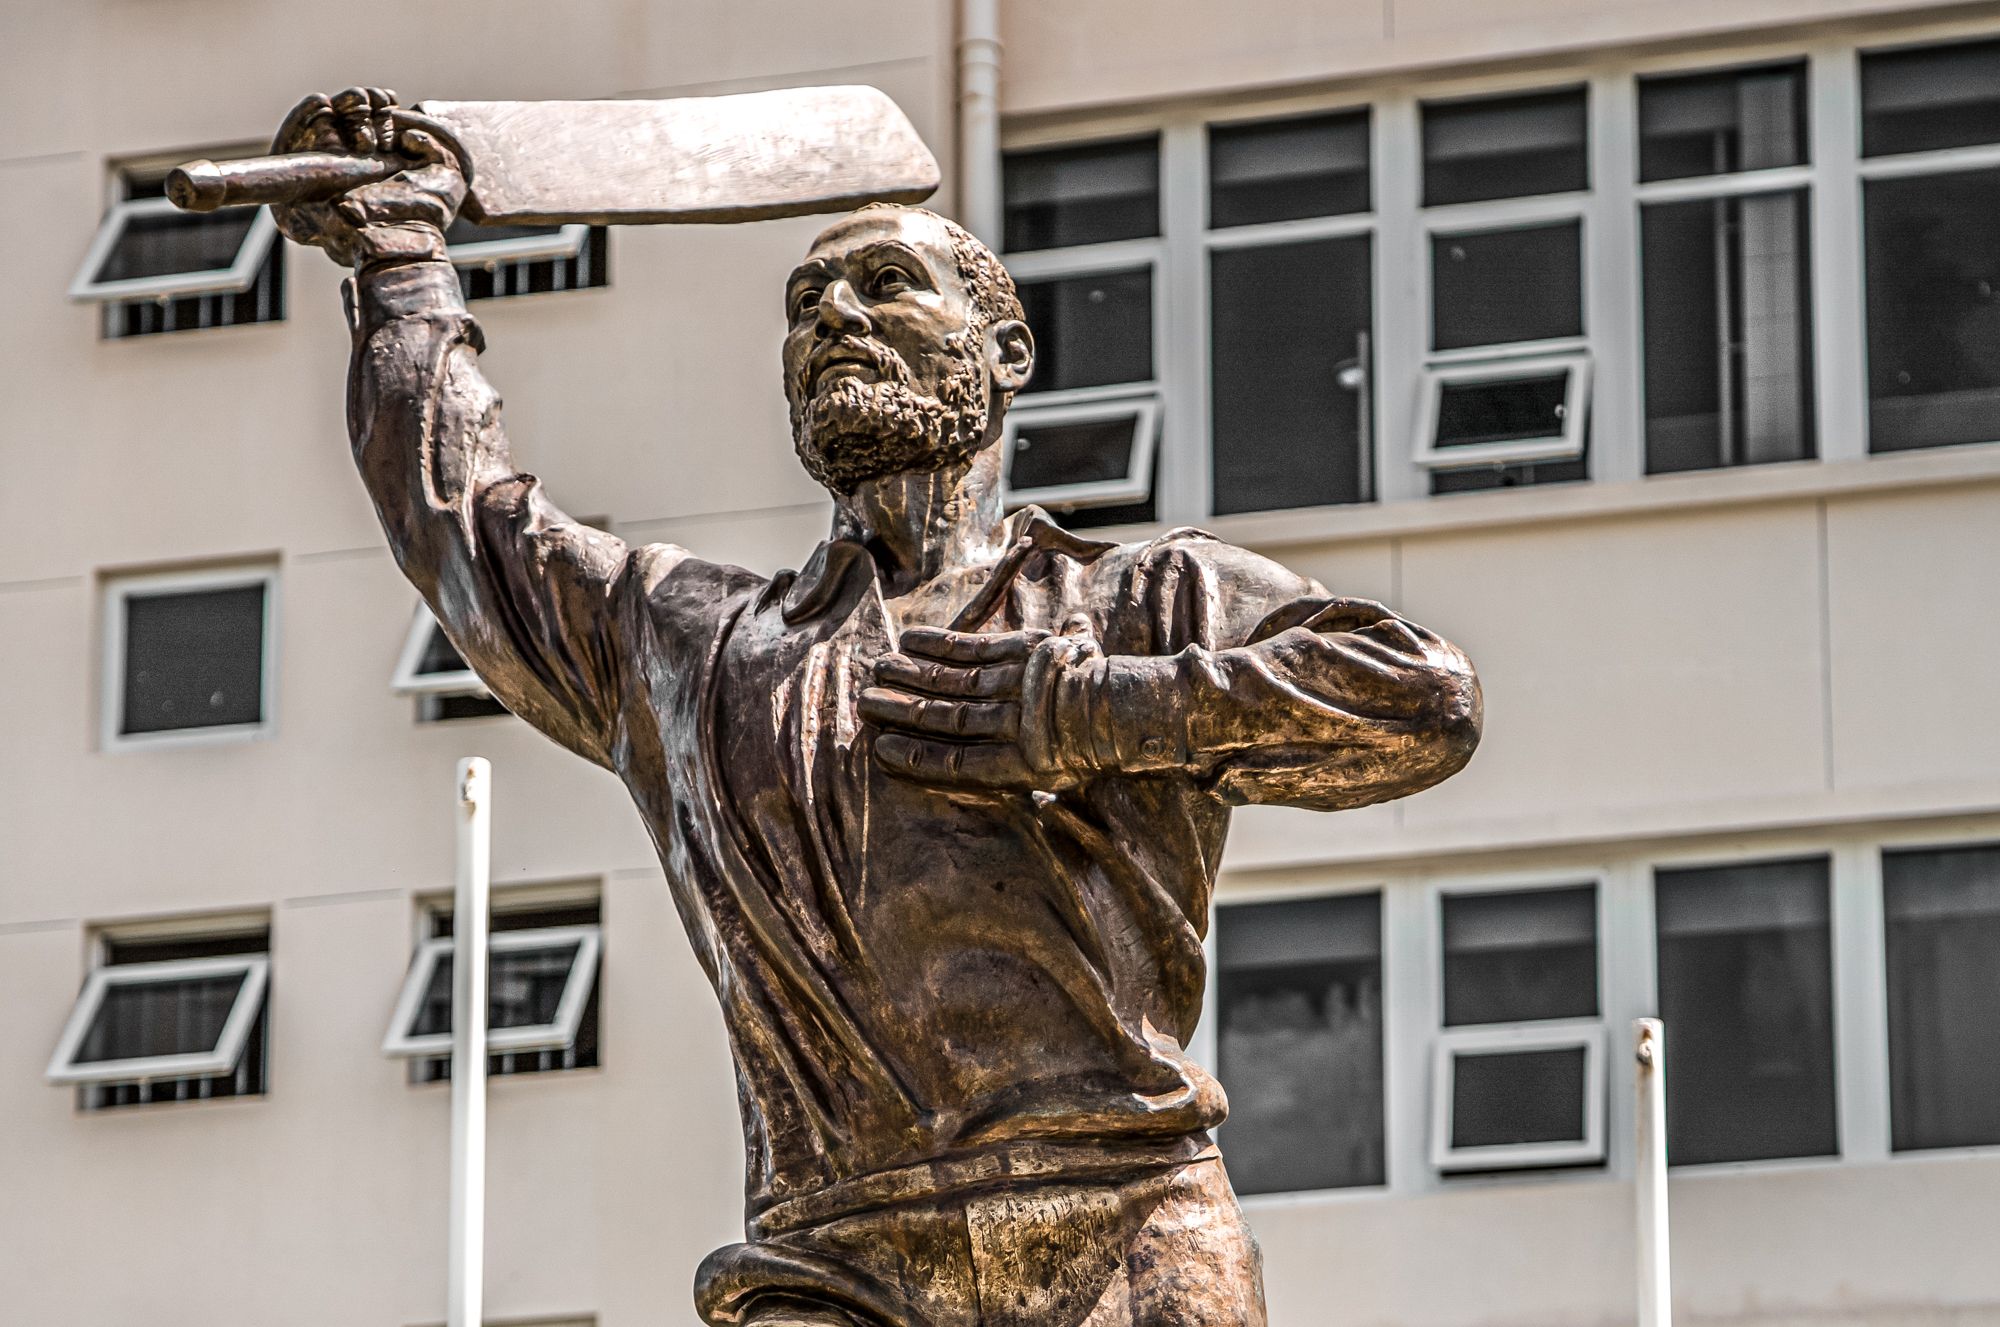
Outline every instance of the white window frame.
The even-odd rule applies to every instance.
[[[423,673],[418,670],[434,632],[442,632],[442,626],[427,606],[420,601],[415,610],[391,680],[392,689],[400,695],[447,695],[490,696],[490,690],[471,667],[451,672]]]
[[[1606,1069],[1606,1030],[1601,1018],[1445,1029],[1434,1046],[1431,1164],[1441,1173],[1474,1170],[1521,1169],[1602,1162],[1605,1158],[1607,1082]],[[1582,1139],[1469,1147],[1452,1146],[1453,1106],[1456,1065],[1460,1056],[1472,1054],[1509,1054],[1581,1048],[1585,1053]]]
[[[212,1077],[234,1072],[245,1051],[249,1033],[263,1007],[269,972],[268,953],[97,966],[88,975],[44,1075],[50,1083],[61,1085],[140,1083],[165,1079]],[[205,1051],[78,1064],[75,1060],[108,992],[113,986],[143,985],[242,973],[243,981],[214,1047]]]
[[[111,751],[256,739],[272,735],[276,730],[279,613],[279,568],[269,565],[234,569],[134,574],[106,574],[103,586],[103,654],[101,659],[100,738],[104,750]],[[134,597],[243,588],[254,584],[264,587],[260,690],[260,718],[257,722],[175,729],[129,734],[121,732],[126,640],[126,601]]]
[[[1554,354],[1501,355],[1431,364],[1423,372],[1423,396],[1417,443],[1413,454],[1416,464],[1434,470],[1484,467],[1498,464],[1570,459],[1583,456],[1592,374],[1592,359],[1587,351],[1577,350]],[[1559,371],[1566,375],[1562,431],[1549,437],[1440,447],[1436,440],[1444,390],[1449,386],[1494,384],[1521,379],[1551,376]]]
[[[447,258],[454,266],[493,268],[502,263],[544,259],[565,260],[574,258],[581,250],[590,230],[588,223],[565,224],[553,234],[460,242],[447,247]]]
[[[253,285],[278,233],[269,207],[259,207],[232,263],[226,268],[107,281],[92,279],[113,251],[127,224],[135,219],[180,213],[168,198],[123,199],[112,204],[100,225],[82,265],[68,292],[71,301],[100,303],[241,292]]]
[[[596,980],[601,944],[601,926],[575,926],[492,932],[489,938],[489,954],[561,947],[575,942],[577,951],[552,1023],[508,1028],[488,1028],[487,1051],[491,1054],[567,1049],[576,1039],[584,1009]],[[441,936],[422,941],[411,962],[381,1052],[390,1058],[419,1058],[451,1054],[452,1033],[414,1035],[409,1031],[421,1009],[439,959],[454,952],[455,937]]]
[[[1150,495],[1160,422],[1160,407],[1156,393],[1131,394],[1120,390],[1117,395],[1102,394],[1110,389],[1089,389],[1089,396],[1079,392],[1054,393],[1060,400],[1037,400],[1008,412],[1003,428],[1002,503],[1010,509],[1029,504],[1082,507],[1144,501]],[[1019,489],[1009,482],[1021,429],[1091,423],[1127,418],[1135,422],[1129,465],[1123,478]]]

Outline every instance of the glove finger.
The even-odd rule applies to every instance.
[[[304,150],[321,146],[323,137],[333,132],[333,115],[330,100],[321,94],[311,94],[300,101],[287,115],[273,137],[271,149],[274,154]]]
[[[351,87],[338,94],[331,101],[342,138],[352,152],[364,155],[375,153],[376,144],[372,123],[372,106],[368,90],[361,87]]]
[[[899,644],[903,653],[923,656],[949,663],[1003,663],[1023,661],[1038,642],[1047,638],[1049,633],[1034,629],[997,633],[962,632],[928,626],[912,626],[903,631]]]
[[[876,758],[890,773],[928,783],[1006,789],[1032,787],[1034,780],[1019,752],[1010,746],[989,744],[975,745],[932,741],[886,733],[875,741]]]
[[[1019,728],[1019,707],[1017,703],[960,701],[923,697],[881,687],[863,690],[856,706],[862,718],[879,725],[950,738],[1015,739]]]
[[[1015,697],[1020,693],[1024,665],[1017,663],[990,665],[965,668],[934,661],[916,659],[900,654],[889,654],[876,662],[874,672],[877,683],[949,698],[989,699]]]

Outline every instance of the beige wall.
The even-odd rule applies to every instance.
[[[63,295],[104,204],[106,160],[258,138],[301,92],[374,79],[414,97],[558,97],[862,80],[890,90],[949,162],[952,30],[943,3],[588,5],[362,3],[309,25],[293,6],[9,2],[0,39],[0,242],[17,315],[0,321],[8,397],[0,412],[0,677],[11,683],[0,744],[0,1318],[50,1325],[413,1324],[441,1319],[446,1091],[412,1086],[378,1048],[410,949],[416,897],[449,884],[451,761],[483,753],[498,765],[496,871],[504,882],[596,877],[606,890],[602,1068],[494,1083],[489,1307],[496,1318],[593,1311],[605,1327],[683,1320],[695,1262],[740,1228],[740,1142],[721,1026],[621,788],[508,719],[421,726],[387,684],[414,599],[383,551],[343,439],[338,272],[312,253],[289,253],[287,322],[108,343]],[[1468,646],[1488,686],[1488,741],[1462,777],[1405,803],[1330,817],[1256,809],[1239,817],[1224,893],[1286,880],[1548,859],[1603,843],[1755,844],[1759,836],[2000,811],[2000,699],[1990,661],[2000,650],[2000,452],[1992,447],[1748,475],[1215,523],[1345,592],[1383,597]],[[825,503],[791,458],[777,379],[778,283],[815,228],[802,222],[617,233],[609,289],[479,305],[518,450],[570,510],[764,570],[798,563],[823,528]],[[1770,0],[1765,3],[1127,3],[1007,3],[1005,101],[1019,118],[1597,44],[1613,46],[1915,6]],[[1616,1167],[1604,1174],[1253,1202],[1277,1324],[1580,1325],[1627,1321],[1630,1187]],[[1775,1166],[1676,1178],[1681,1305],[1691,1320],[2000,1323],[2000,1265],[1965,1245],[2000,1203],[2000,1159]],[[269,913],[273,940],[271,1094],[255,1099],[85,1114],[40,1076],[82,974],[93,927],[245,907]],[[102,574],[253,556],[280,568],[278,728],[269,740],[109,753],[96,740]]]

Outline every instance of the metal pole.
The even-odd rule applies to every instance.
[[[1000,148],[999,90],[1001,61],[999,0],[960,0],[958,43],[958,218],[965,228],[997,251],[1001,247]]]
[[[1638,1272],[1638,1327],[1670,1327],[1672,1318],[1665,1097],[1664,1035],[1661,1020],[1646,1018],[1634,1022],[1636,1073],[1636,1148],[1635,1159]]]
[[[482,1327],[488,993],[491,772],[489,761],[474,756],[458,763],[457,865],[454,912],[449,1246],[447,1327]]]

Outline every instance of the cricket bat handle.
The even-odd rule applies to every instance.
[[[220,162],[196,160],[170,171],[165,184],[166,195],[179,209],[204,213],[231,206],[262,204],[292,204],[327,200],[360,186],[384,180],[409,167],[409,162],[391,158],[354,156],[320,152],[302,152]]]

